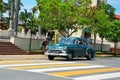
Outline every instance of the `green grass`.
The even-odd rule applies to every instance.
[[[38,49],[40,50],[33,50],[30,52],[42,52],[42,50]]]

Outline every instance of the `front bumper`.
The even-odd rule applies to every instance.
[[[66,57],[68,54],[66,52],[60,53],[49,52],[45,52],[45,55],[58,56],[62,56]]]

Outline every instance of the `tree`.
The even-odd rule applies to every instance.
[[[4,3],[3,0],[0,0],[0,23],[2,21],[2,17],[4,12],[6,12],[7,8],[7,3]]]
[[[112,17],[114,14],[115,9],[110,5],[108,4],[102,3],[104,2],[98,2],[100,3],[96,6],[98,7],[92,8],[94,9],[93,13],[94,12],[91,18],[89,18],[90,22],[90,25],[94,33],[94,46],[96,43],[96,34],[98,33],[102,40],[101,43],[101,48],[102,50],[102,46],[103,40],[105,37],[107,33],[104,33],[107,31],[105,30],[109,30],[108,23],[109,25],[109,21],[113,20],[112,19],[111,15]],[[105,31],[105,32],[100,31],[103,30]]]
[[[101,9],[102,10],[97,11],[97,12],[94,17],[95,17],[95,18],[97,21],[96,27],[97,25],[96,30],[96,34],[97,32],[100,38],[101,38],[101,52],[102,50],[103,39],[106,38],[107,35],[110,29],[108,23],[109,25],[109,20],[110,20],[109,16],[105,13],[105,11]]]
[[[13,25],[14,16],[14,12],[15,4],[14,6],[15,0],[10,0],[8,1],[9,9],[9,19],[10,17],[9,25],[9,29],[14,29],[14,23]]]
[[[115,10],[111,5],[107,4],[105,4],[101,2],[98,6],[99,10],[97,11],[100,12],[97,17],[98,17],[97,21],[98,19],[97,32],[98,33],[101,39],[101,52],[102,50],[103,39],[107,37],[109,33],[110,29],[109,23],[110,25],[110,23],[113,19],[114,14]]]
[[[57,29],[63,33],[63,31],[65,32],[66,30],[73,29],[73,32],[72,33],[76,31],[77,29],[81,29],[81,26],[74,26],[72,25],[78,24],[80,23],[85,24],[85,22],[89,21],[84,18],[80,18],[83,16],[81,15],[80,14],[84,12],[85,13],[83,9],[85,9],[79,5],[83,3],[84,3],[84,5],[88,6],[88,2],[90,5],[90,0],[81,0],[82,3],[79,2],[79,0],[78,1],[76,0],[63,0],[65,1],[61,0],[36,0],[37,2],[37,8],[38,8],[40,12],[39,17],[40,23],[43,28],[50,29]],[[72,34],[67,34],[69,35],[63,35],[65,36],[69,36]]]
[[[31,30],[30,37],[29,50],[30,52],[31,48],[32,38],[32,33],[33,35],[35,28],[36,30],[36,26],[38,29],[38,24],[37,26],[38,21],[35,17],[34,13],[33,11],[28,21],[28,25],[30,26],[30,32]]]
[[[91,2],[91,0],[63,0],[65,1],[60,0],[54,1],[56,0],[45,0],[47,1],[41,0],[36,0],[37,2],[37,7],[34,8],[37,9],[40,11],[39,18],[40,24],[43,28],[50,29],[58,29],[60,33],[62,30],[62,33],[67,31],[67,30],[71,29],[74,31],[66,36],[69,36],[73,34],[71,33],[73,33],[79,29],[82,29],[87,27],[85,26],[89,26],[92,34],[93,31],[94,33],[94,46],[96,43],[96,34],[99,33],[99,34],[102,39],[101,45],[103,42],[103,40],[107,34],[100,31],[103,29],[105,30],[109,30],[108,24],[110,20],[111,21],[112,21],[112,17],[110,17],[114,15],[114,10],[115,10],[112,6],[108,4],[106,5],[105,3],[101,2],[96,6],[90,6]],[[74,25],[79,25],[77,26],[72,26]]]
[[[30,34],[29,45],[29,52],[31,49],[32,35],[33,34],[37,33],[36,32],[36,28],[37,29],[39,25],[38,26],[38,22],[39,24],[38,19],[36,19],[34,12],[28,12],[25,8],[24,11],[20,12],[19,18],[23,23],[26,33],[28,29],[30,30]]]
[[[114,21],[110,23],[110,30],[108,35],[107,38],[109,41],[114,42],[114,50],[116,54],[117,45],[116,45],[120,40],[120,35],[119,37],[120,29],[120,20],[114,20]]]
[[[11,31],[12,29],[12,34],[14,34],[15,31],[15,37],[17,37],[18,25],[18,17],[21,6],[23,6],[23,3],[22,5],[21,0],[8,0],[8,4],[9,14],[9,20],[10,18],[9,25],[9,30]],[[13,35],[9,35],[12,36],[13,36]],[[13,30],[14,30],[14,31],[13,32]]]
[[[18,25],[18,18],[20,7],[20,0],[15,0],[15,6],[14,19],[14,25],[15,37],[17,37]]]
[[[32,12],[28,12],[27,9],[24,9],[24,11],[21,11],[19,17],[19,18],[23,23],[25,30],[26,34],[27,32],[28,28],[29,30],[29,26],[30,26],[28,21],[32,15]]]

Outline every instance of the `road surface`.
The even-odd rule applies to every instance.
[[[67,61],[63,59],[55,59],[54,61],[44,60],[1,60],[0,63],[0,80],[120,80],[120,58],[116,58],[110,57],[112,58],[96,58],[90,61],[85,59],[76,59],[72,61]]]

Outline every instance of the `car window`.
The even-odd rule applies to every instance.
[[[87,45],[87,43],[83,40],[77,40],[76,39],[75,44],[82,45]]]
[[[87,45],[87,42],[83,40],[83,45]]]
[[[76,39],[75,44],[79,44],[77,45],[82,44],[83,44],[81,40],[77,40]]]
[[[68,44],[73,44],[74,40],[69,38],[64,38],[62,39],[61,39],[59,43]]]

